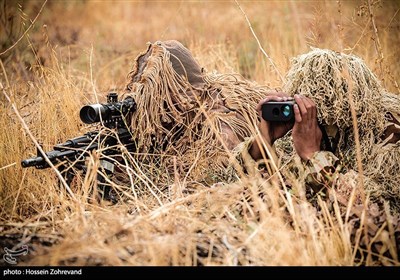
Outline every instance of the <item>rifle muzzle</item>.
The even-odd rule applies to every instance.
[[[25,168],[35,166],[42,164],[43,164],[43,158],[41,157],[34,157],[36,158],[31,158],[21,161],[21,164],[23,168]]]

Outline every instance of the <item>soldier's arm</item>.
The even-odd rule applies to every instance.
[[[265,162],[261,159],[262,160],[255,160],[252,155],[251,152],[251,147],[256,144],[256,137],[248,137],[233,149],[233,153],[236,159],[239,163],[244,169],[245,172],[250,175],[254,174],[254,172],[258,172],[262,167],[260,166]]]

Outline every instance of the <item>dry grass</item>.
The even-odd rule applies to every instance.
[[[194,193],[182,193],[184,174],[174,174],[170,179],[172,183],[163,195],[142,191],[138,198],[130,192],[131,199],[112,206],[87,200],[95,181],[87,178],[81,190],[75,190],[75,201],[59,186],[53,170],[21,169],[20,160],[34,155],[34,146],[3,92],[8,94],[36,139],[48,150],[56,143],[83,133],[89,129],[81,124],[77,113],[82,105],[104,99],[105,93],[111,89],[122,90],[127,82],[127,75],[137,54],[144,49],[147,41],[177,39],[184,43],[208,71],[239,72],[246,78],[274,87],[282,86],[280,77],[259,49],[243,15],[235,2],[215,1],[148,2],[132,1],[49,1],[33,26],[14,48],[1,55],[0,81],[3,87],[0,97],[0,222],[2,245],[17,248],[24,243],[30,245],[30,254],[20,263],[34,265],[200,265],[358,265],[361,261],[356,257],[359,247],[351,242],[347,222],[323,207],[329,207],[321,201],[322,211],[318,213],[306,200],[293,196],[293,204],[274,180],[248,179],[244,178],[233,184],[221,184],[213,188],[198,183]],[[399,2],[383,1],[374,4],[353,1],[310,1],[244,1],[239,3],[246,13],[261,44],[281,74],[287,72],[290,57],[309,51],[310,46],[354,53],[363,58],[389,91],[398,93],[400,26]],[[39,11],[43,2],[25,0],[19,8],[17,2],[1,1],[1,52],[12,46],[23,34]],[[386,264],[400,264],[393,254],[379,259]],[[366,264],[376,264],[370,260]]]

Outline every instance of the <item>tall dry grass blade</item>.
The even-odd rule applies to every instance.
[[[25,180],[26,175],[27,171],[26,169],[23,173],[23,175],[19,186],[18,189],[14,202],[12,210],[12,213],[15,213],[15,211],[17,204],[18,199],[22,189],[23,183]]]
[[[388,29],[392,23],[396,16],[400,10],[400,8],[398,9],[397,9],[395,13],[393,15],[389,21],[389,22],[385,28],[386,29]]]
[[[348,96],[351,113],[353,126],[354,135],[355,141],[356,155],[357,163],[357,167],[359,175],[357,185],[363,202],[364,204],[366,198],[364,188],[364,181],[363,176],[364,174],[362,161],[360,140],[357,115],[353,98],[352,92],[354,88],[352,80],[347,68],[343,67],[343,75],[346,79],[348,83]]]
[[[278,176],[278,177],[283,188],[285,197],[284,202],[287,204],[288,210],[291,215],[292,216],[296,231],[299,231],[299,228],[297,222],[296,214],[291,194],[287,188],[282,175],[279,169],[274,160],[270,161],[272,165],[274,170]],[[273,159],[276,158],[270,150],[270,148],[268,144],[262,139],[263,150],[265,150],[267,154],[269,159]],[[262,134],[261,133],[258,128],[257,126],[256,128],[258,136]],[[271,174],[272,177],[275,174]]]
[[[0,168],[0,172],[2,170],[13,166],[16,165],[16,162],[12,163],[11,163],[7,165]]]
[[[389,251],[393,260],[398,264],[396,265],[400,265],[399,261],[399,257],[396,253],[400,251],[398,247],[400,244],[397,244],[396,241],[396,235],[394,227],[392,221],[394,218],[391,213],[389,206],[386,202],[384,205],[385,214],[389,222],[387,223],[388,225],[389,237],[391,242],[389,244]]]
[[[361,194],[361,200],[363,207],[362,213],[362,217],[365,217],[367,215],[368,201],[365,194],[364,183],[364,173],[362,161],[360,140],[359,135],[358,123],[353,96],[352,92],[354,87],[353,82],[347,68],[345,66],[343,69],[343,75],[346,79],[348,83],[348,92],[349,92],[348,96],[352,119],[354,135],[355,144],[356,152],[357,168],[359,174],[356,187],[358,189],[357,193]],[[364,232],[364,238],[366,238],[366,242],[368,245],[368,223],[361,223],[361,228]],[[355,198],[355,190],[353,189],[351,193],[351,198]],[[368,250],[367,263],[370,259],[371,250]],[[353,206],[351,203],[352,199],[350,199],[348,209]],[[365,221],[362,218],[361,221]]]
[[[18,40],[12,45],[4,51],[0,53],[0,56],[6,53],[15,47],[26,35],[34,25],[37,20],[39,16],[42,12],[44,7],[46,4],[48,0],[45,0],[36,16],[33,20],[29,26],[24,32]]]
[[[3,71],[5,80],[6,80],[6,84],[9,89],[10,86],[9,80],[8,78],[8,74],[7,76],[6,72],[2,59],[0,59],[0,63],[2,71]]]
[[[36,146],[43,156],[45,160],[57,175],[58,179],[59,178],[60,182],[65,188],[72,198],[76,201],[77,201],[74,194],[73,193],[70,188],[61,174],[49,159],[46,155],[44,151],[37,141],[36,139],[31,132],[29,128],[20,114],[14,103],[11,100],[1,82],[0,83],[0,89],[2,89],[3,94],[12,107],[14,112],[17,116],[22,126]]]
[[[264,49],[261,44],[259,40],[252,27],[251,23],[249,19],[237,0],[235,0],[236,3],[238,7],[244,16],[249,27],[253,35],[257,42],[259,48],[264,55],[268,60],[280,79],[283,84],[285,81],[284,77],[282,75],[279,70],[276,66],[274,62]]]
[[[383,65],[384,59],[384,57],[381,45],[377,27],[375,20],[375,16],[374,16],[372,4],[373,5],[370,0],[367,1],[368,5],[368,10],[372,25],[374,37],[374,43],[376,51],[377,54],[379,58],[378,60],[380,71],[381,77],[383,77],[384,73]],[[385,85],[385,81],[383,79],[383,81]]]
[[[370,23],[370,19],[371,21],[370,17],[368,21],[365,25],[361,33],[361,34],[354,45],[350,49],[349,55],[350,54],[352,54],[361,41],[364,37],[365,33],[366,35],[366,30],[367,30]]]
[[[341,53],[343,50],[343,44],[344,40],[343,35],[343,28],[342,11],[342,4],[340,0],[337,1],[338,6],[339,22],[337,25],[338,30],[339,46]]]
[[[99,103],[99,101],[96,88],[95,83],[93,76],[93,45],[91,45],[90,53],[89,57],[90,81],[92,88],[96,103]],[[103,123],[102,116],[100,113],[100,123],[104,124]]]

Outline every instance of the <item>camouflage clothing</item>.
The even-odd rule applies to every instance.
[[[198,65],[188,49],[175,40],[150,44],[147,50],[136,59],[136,65],[130,76],[131,80],[127,87],[127,94],[134,97],[138,105],[138,111],[132,119],[132,127],[138,142],[137,148],[145,152],[149,150],[154,154],[169,155],[158,158],[144,154],[139,156],[138,161],[148,163],[147,166],[158,166],[159,170],[168,171],[159,176],[160,184],[167,183],[177,170],[188,176],[187,181],[204,183],[210,185],[220,182],[230,182],[238,178],[237,163],[238,161],[249,177],[264,175],[269,178],[272,170],[267,161],[261,160],[256,162],[249,153],[249,149],[254,142],[254,127],[257,122],[256,104],[267,94],[268,89],[234,75],[208,74]],[[380,117],[378,124],[386,123],[382,129],[363,129],[360,136],[369,148],[361,151],[365,176],[361,177],[356,171],[356,155],[351,124],[348,117],[342,117],[343,125],[334,126],[336,119],[330,120],[329,125],[324,126],[330,145],[323,141],[321,145],[321,151],[315,153],[311,159],[305,162],[300,160],[294,150],[290,133],[274,142],[275,154],[271,149],[268,153],[284,175],[295,174],[295,180],[304,179],[308,191],[324,194],[326,201],[339,204],[341,214],[345,215],[353,192],[355,199],[346,220],[355,222],[351,230],[356,231],[362,217],[363,209],[367,210],[365,221],[368,225],[368,234],[376,240],[385,244],[381,232],[396,231],[396,238],[400,239],[399,219],[389,216],[383,204],[376,201],[363,208],[362,192],[356,187],[361,178],[368,190],[374,190],[375,199],[382,193],[389,196],[396,203],[399,198],[400,177],[396,157],[400,159],[400,117],[397,111],[400,98],[394,95],[384,94],[381,98],[371,93],[381,113],[381,104],[393,104],[386,114],[384,122]],[[370,112],[365,110],[363,126],[369,128],[373,125]],[[140,172],[145,173],[150,177],[155,171],[151,168],[147,171],[142,164]],[[368,237],[360,241],[361,245],[369,246]],[[237,162],[231,160],[230,151],[234,154]],[[360,108],[367,110],[368,101]],[[327,146],[333,147],[334,152],[329,152]],[[349,109],[344,107],[343,112],[349,113]],[[286,178],[287,187],[292,183]],[[327,106],[332,110],[336,106]],[[235,170],[230,167],[235,164]],[[376,252],[382,249],[376,248]],[[299,86],[294,84],[295,89]]]
[[[357,171],[348,168],[354,158],[342,157],[329,151],[323,150],[326,145],[323,140],[321,146],[322,150],[314,154],[312,158],[306,161],[302,161],[304,169],[304,176],[306,185],[312,189],[316,193],[322,190],[325,190],[334,186],[341,186],[349,183],[350,179],[357,178]],[[257,162],[251,157],[248,151],[254,141],[255,137],[248,137],[233,150],[236,155],[237,160],[245,167],[248,173],[261,170],[262,166],[259,164],[264,164],[264,159]],[[381,146],[388,148],[400,145],[400,115],[391,113],[384,133],[381,140],[382,142]],[[277,155],[284,160],[280,160],[284,163],[290,166],[290,161],[293,161],[293,156],[296,156],[291,143],[292,140],[290,134],[276,141]],[[336,136],[338,130],[333,128],[326,129],[329,139],[333,142]],[[380,184],[370,178],[363,176],[363,181],[370,186]],[[285,145],[290,147],[282,147]]]
[[[188,145],[199,147],[204,144],[210,147],[221,145],[234,153],[241,164],[250,175],[263,169],[248,155],[248,150],[253,140],[253,126],[256,122],[257,113],[255,109],[256,103],[266,94],[267,89],[253,83],[228,76],[207,74],[195,60],[189,50],[177,41],[167,41],[150,44],[147,50],[138,57],[127,88],[128,92],[134,93],[139,108],[149,112],[147,121],[141,120],[142,114],[136,114],[131,126],[139,129],[139,146],[148,149],[150,144],[162,147],[164,151],[182,156],[182,161],[186,162],[189,158],[196,158],[199,151],[197,148],[188,151]],[[380,101],[388,111],[385,116],[382,133],[373,129],[361,131],[360,138],[368,146],[373,146],[373,149],[365,149],[361,151],[368,190],[373,190],[376,198],[385,193],[395,200],[400,196],[397,169],[398,163],[392,155],[400,155],[399,141],[400,137],[400,117],[395,104],[400,102],[399,97],[382,91]],[[321,146],[321,152],[316,153],[309,161],[303,162],[305,183],[316,192],[326,187],[339,186],[350,170],[357,170],[355,146],[351,127],[345,122],[346,128],[332,124],[324,126],[331,145],[336,151],[329,153],[324,140]],[[282,163],[287,165],[296,155],[289,135],[275,142],[276,151]],[[204,167],[210,166],[209,160],[212,156],[214,162],[219,161],[218,168],[224,169],[229,161],[221,150],[215,149],[205,155]],[[392,166],[386,173],[378,172],[388,161]],[[205,109],[199,108],[199,103],[206,104]],[[385,185],[384,188],[374,187],[378,185]],[[160,102],[164,102],[164,106],[159,106]],[[190,160],[186,164],[190,168]],[[208,126],[212,125],[217,131]]]
[[[346,173],[350,171],[347,167],[350,164],[346,162],[346,158],[339,160],[338,156],[328,151],[322,151],[315,153],[311,159],[305,163],[306,171],[306,182],[315,192],[319,191],[323,187],[337,185],[339,186],[344,184],[344,182],[349,182]],[[382,141],[381,148],[400,145],[400,116],[394,113],[390,113],[386,128],[380,140]],[[380,182],[374,182],[369,178],[364,178],[369,185],[373,184],[377,184]],[[354,175],[349,176],[354,178]]]
[[[168,170],[156,179],[162,184],[169,184],[175,177],[177,167],[182,174],[188,174],[186,179],[194,185],[200,182],[210,186],[219,181],[230,182],[236,180],[242,169],[237,163],[233,162],[229,152],[247,137],[252,134],[253,126],[257,121],[256,104],[266,93],[268,89],[246,80],[237,75],[229,74],[207,73],[197,62],[189,50],[179,42],[172,40],[150,43],[148,48],[136,58],[134,69],[129,76],[130,81],[126,89],[126,96],[132,96],[137,104],[137,112],[131,116],[132,138],[137,139],[136,148],[140,153],[135,161],[146,162],[147,166],[156,166],[161,170]],[[142,164],[140,172],[147,172],[149,177],[155,172],[151,169],[145,171]]]

